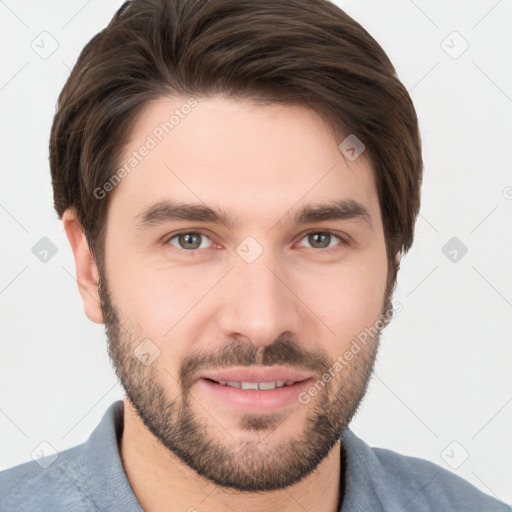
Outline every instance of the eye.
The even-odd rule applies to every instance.
[[[205,235],[198,232],[184,232],[173,235],[166,241],[179,249],[183,249],[189,251],[199,249],[205,249],[210,246],[203,243],[204,239],[210,239]],[[176,243],[172,242],[176,239]]]
[[[334,242],[339,241],[344,245],[347,243],[340,236],[328,231],[317,231],[306,234],[302,240],[306,240],[312,245],[308,246],[315,249],[328,249],[334,247],[339,244],[330,242]]]
[[[166,243],[172,245],[177,248],[191,252],[204,249],[211,247],[212,243],[209,237],[202,233],[192,231],[190,232],[183,232],[175,234],[167,239]],[[328,231],[314,231],[306,234],[301,241],[306,240],[310,244],[305,246],[315,249],[319,249],[328,250],[334,248],[339,245],[344,246],[348,243],[340,236]],[[299,246],[304,246],[301,242]]]

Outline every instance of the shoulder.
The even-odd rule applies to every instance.
[[[0,473],[0,512],[29,512],[36,511],[69,512],[81,512],[103,510],[125,512],[142,511],[125,474],[119,451],[119,440],[122,434],[123,424],[123,401],[117,400],[107,409],[100,422],[91,434],[86,442],[58,453],[16,466]]]
[[[0,512],[8,512],[12,511],[25,512],[45,510],[62,511],[66,510],[83,511],[95,510],[96,508],[87,495],[84,485],[89,477],[82,459],[84,444],[59,452],[56,458],[52,455],[18,465],[0,472]]]
[[[411,490],[417,490],[424,500],[433,503],[441,503],[446,506],[459,507],[448,510],[507,511],[511,509],[490,495],[484,493],[467,481],[454,473],[432,462],[419,458],[402,455],[390,450],[377,448],[373,450],[380,462],[388,481],[397,480],[402,486],[408,485]]]
[[[81,512],[103,510],[129,512],[142,510],[130,486],[123,468],[118,444],[123,428],[123,402],[119,400],[111,404],[86,442],[58,453],[13,467],[0,473],[0,512],[29,512],[36,511],[69,512]]]
[[[385,510],[399,510],[406,512],[438,511],[442,510],[472,512],[510,512],[511,508],[501,501],[481,491],[470,483],[454,473],[436,464],[426,460],[401,454],[387,449],[370,447],[350,431],[345,444],[348,444],[353,457],[355,453],[360,461],[352,461],[352,469],[355,463],[371,482],[372,491]]]

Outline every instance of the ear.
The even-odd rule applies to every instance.
[[[83,303],[86,316],[92,321],[100,324],[104,323],[103,316],[100,306],[100,299],[98,291],[99,277],[98,269],[90,250],[85,234],[82,227],[78,221],[75,213],[71,210],[66,210],[62,218],[67,237],[71,246],[74,255],[76,271],[76,277]]]

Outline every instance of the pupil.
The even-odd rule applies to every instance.
[[[185,245],[186,245],[190,246],[187,248],[191,248],[190,245],[194,246],[192,248],[198,248],[197,240],[196,240],[195,244],[193,240],[194,238],[198,239],[198,236],[195,234],[184,234],[186,235],[182,235],[185,240]]]
[[[314,240],[314,244],[313,245],[317,243],[319,237],[324,237],[324,243],[326,239],[327,241],[329,236],[330,238],[330,235],[326,233],[316,233],[312,235]],[[328,246],[328,242],[327,245],[322,245],[322,247],[324,247]],[[322,244],[321,240],[319,243]]]

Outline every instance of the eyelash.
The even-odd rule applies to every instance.
[[[340,240],[340,244],[336,245],[332,247],[322,248],[318,249],[313,247],[306,247],[323,253],[330,253],[341,248],[349,245],[347,238],[340,235],[335,232],[326,230],[314,230],[308,232],[304,234],[300,240],[301,241],[309,235],[313,234],[317,234],[330,235]],[[164,245],[171,245],[170,241],[182,235],[191,234],[199,235],[203,237],[209,238],[211,240],[209,236],[199,231],[183,231],[174,234],[165,238]],[[208,249],[209,248],[199,249],[192,249],[188,250],[173,246],[173,248],[183,251],[183,252],[194,253],[200,252]]]

